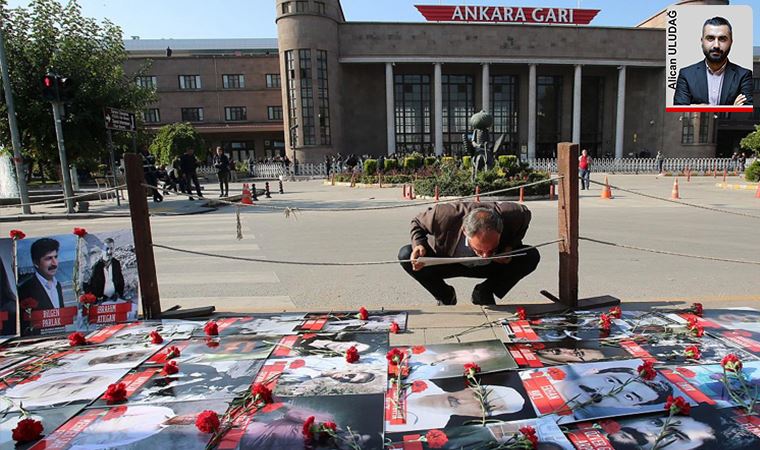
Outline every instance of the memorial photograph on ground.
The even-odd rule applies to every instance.
[[[349,347],[355,347],[359,355],[380,354],[383,358],[389,347],[388,333],[367,333],[337,332],[335,333],[310,333],[284,336],[280,338],[272,353],[271,358],[281,358],[299,356],[344,356]]]
[[[75,406],[73,407],[62,407],[51,409],[39,410],[31,412],[28,416],[20,413],[12,413],[0,415],[0,450],[25,450],[31,447],[35,442],[31,442],[26,444],[15,444],[13,437],[13,431],[21,420],[30,419],[41,422],[43,427],[42,436],[49,436],[60,426],[81,411],[82,406]]]
[[[341,395],[381,394],[385,391],[387,379],[385,355],[366,355],[355,363],[348,363],[344,357],[331,357],[311,356],[282,360],[285,364],[284,369],[276,382],[275,395],[282,396],[318,396]]]
[[[147,346],[138,344],[129,346],[90,347],[76,348],[54,353],[36,358],[29,361],[28,365],[32,367],[43,366],[45,374],[66,373],[80,373],[105,370],[129,370],[136,367],[161,348],[158,346]],[[24,369],[23,365],[17,369]]]
[[[745,407],[749,414],[749,407],[753,406],[752,414],[760,414],[760,361],[742,361],[742,369],[736,372],[729,370],[724,371],[723,367],[719,364],[687,366],[680,366],[671,371],[664,374],[675,383],[684,381],[696,389],[685,390],[686,394],[694,401],[713,404],[720,408],[737,407]]]
[[[181,339],[186,339],[192,336],[197,329],[203,330],[204,322],[181,320],[163,320],[161,321],[143,321],[128,323],[117,324],[106,326],[87,335],[87,340],[95,344],[111,344],[145,342],[150,342],[150,333],[154,331],[158,332],[164,340]]]
[[[82,238],[83,243],[79,253],[79,264],[78,281],[81,293],[94,295],[94,303],[82,304],[81,324],[77,328],[87,331],[98,328],[105,324],[136,321],[140,302],[137,266],[132,230],[120,230],[111,232],[89,233]]]
[[[18,335],[17,321],[18,317],[18,303],[16,293],[16,279],[13,266],[13,241],[8,238],[0,239],[0,340]]]
[[[384,332],[389,330],[392,323],[396,323],[399,327],[399,331],[406,331],[408,313],[396,311],[368,311],[367,319],[363,320],[359,318],[359,313],[354,311],[350,312],[310,313],[306,315],[304,322],[297,330],[304,332],[312,331],[329,332],[351,331],[372,332]]]
[[[364,449],[383,449],[383,395],[378,395],[310,397],[289,398],[273,404],[260,411],[248,422],[243,434],[233,440],[225,438],[225,448],[273,450],[304,448],[304,438],[303,431],[304,423],[309,417],[314,416],[315,424],[326,422],[334,422],[337,426],[339,436],[342,442],[339,448],[350,448],[344,441],[351,438],[347,432],[349,428],[353,431],[353,439]],[[237,443],[236,447],[228,446],[228,443]]]
[[[185,340],[174,340],[166,344],[166,348],[174,346],[179,349],[181,355],[171,358],[179,364],[207,364],[226,363],[245,360],[267,359],[274,345],[258,338],[235,336],[222,337],[193,338]],[[167,362],[168,353],[164,352],[156,352],[145,364],[163,364]]]
[[[595,340],[609,338],[620,338],[628,335],[615,321],[610,321],[609,328],[605,330],[601,326],[599,316],[583,314],[578,316],[569,315],[528,320],[518,320],[514,321],[504,320],[502,324],[507,336],[508,342],[551,342],[567,340]]]
[[[461,376],[464,365],[473,361],[477,361],[482,373],[486,373],[517,368],[517,364],[507,351],[503,343],[497,340],[429,345],[422,346],[400,347],[408,351],[409,356],[406,363],[408,369],[407,382],[419,379],[434,379]]]
[[[260,316],[248,316],[221,318],[216,321],[218,325],[219,335],[224,336],[235,334],[238,335],[252,335],[271,336],[295,334],[295,330],[303,321],[305,315],[302,313],[286,313],[288,314]],[[198,333],[202,333],[201,329]]]
[[[248,390],[254,378],[263,364],[262,360],[243,360],[205,364],[183,363],[177,364],[177,373],[167,373],[162,366],[141,366],[131,371],[120,381],[125,384],[127,391],[127,399],[130,404],[141,404],[171,402],[184,402],[204,400],[231,399]],[[94,406],[106,406],[106,401],[101,398],[96,402]]]
[[[73,234],[67,234],[38,238],[27,238],[17,241],[17,261],[18,267],[17,294],[19,305],[21,326],[20,335],[25,336],[41,335],[70,332],[77,330],[77,320],[81,318],[74,283],[76,260],[76,250],[79,238]]]
[[[740,411],[728,409],[718,410],[708,405],[691,408],[689,415],[675,415],[664,430],[667,414],[657,414],[626,418],[617,418],[578,423],[566,426],[568,439],[579,449],[652,450],[660,435],[663,449],[684,450],[752,450],[760,448],[760,438],[757,434],[760,419],[752,416],[744,416]]]
[[[558,414],[558,423],[565,424],[590,419],[610,417],[662,411],[669,395],[678,396],[684,395],[661,375],[655,374],[654,379],[648,380],[637,372],[644,362],[639,359],[617,361],[575,364],[545,368],[529,369],[519,373],[531,398],[537,414]]]
[[[604,341],[596,340],[581,341],[571,340],[540,343],[527,343],[507,344],[511,355],[521,368],[553,366],[576,363],[629,359],[633,357],[624,349],[619,343],[611,344],[604,344]]]
[[[471,388],[466,385],[464,376],[434,380],[416,380],[400,397],[400,402],[396,402],[395,389],[391,384],[387,392],[385,408],[387,432],[400,432],[457,426],[466,424],[471,421],[481,423],[482,419],[508,421],[527,419],[536,417],[525,389],[517,372],[498,372],[478,376],[480,384],[486,393],[486,401],[484,405]]]
[[[201,402],[178,402],[143,405],[126,404],[107,408],[90,408],[83,411],[54,432],[41,442],[46,448],[67,449],[127,449],[132,450],[163,449],[204,449],[211,435],[198,430],[195,424],[196,418],[201,411],[208,410],[214,411],[221,417],[227,409],[229,403],[219,400],[208,400]]]

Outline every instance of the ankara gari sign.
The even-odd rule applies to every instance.
[[[552,8],[530,7],[475,6],[414,5],[427,21],[444,22],[475,22],[498,23],[525,23],[548,24],[566,24],[585,25],[590,23],[600,10],[588,9]]]

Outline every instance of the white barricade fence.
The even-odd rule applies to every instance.
[[[594,158],[591,167],[592,172],[619,173],[627,174],[648,173],[659,173],[659,168],[655,158],[626,158],[622,159],[604,158]],[[729,158],[663,158],[663,171],[668,172],[679,172],[689,169],[694,173],[716,171],[721,172],[725,170],[732,171],[739,167]],[[557,173],[557,163],[555,158],[540,158],[527,161],[531,168],[553,173]]]

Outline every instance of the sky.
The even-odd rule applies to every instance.
[[[144,39],[171,38],[276,38],[275,0],[142,0],[79,0],[84,15],[98,19],[107,18],[122,27],[125,39],[137,35]],[[425,20],[413,5],[418,4],[515,6],[578,7],[602,10],[590,24],[600,26],[633,26],[663,9],[675,1],[657,0],[547,0],[530,1],[508,0],[341,0],[347,21],[420,22]],[[755,4],[753,37],[754,45],[760,46],[760,4],[756,1],[737,1],[730,4]],[[30,0],[8,0],[8,7],[27,6]]]

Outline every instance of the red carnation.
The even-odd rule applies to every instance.
[[[464,365],[464,373],[465,377],[474,377],[475,375],[481,371],[481,369],[476,363],[472,362],[471,362]]]
[[[263,384],[257,382],[252,389],[252,394],[255,400],[255,401],[259,401],[264,403],[269,404],[273,403],[272,392],[270,389]]]
[[[83,238],[87,233],[86,229],[82,228],[75,227],[73,230],[73,234],[77,235],[78,237]]]
[[[703,305],[700,303],[693,303],[691,310],[693,314],[698,316],[701,317],[703,316]]]
[[[390,333],[395,334],[399,333],[400,329],[400,326],[394,321],[393,321],[390,326]]]
[[[610,316],[604,313],[603,312],[600,316],[599,321],[599,326],[602,330],[607,331],[609,331],[611,327],[611,321]]]
[[[411,348],[412,354],[416,354],[415,355],[424,353],[426,351],[426,347],[424,346],[414,346]]]
[[[25,238],[26,236],[24,232],[20,230],[14,229],[9,231],[9,235],[11,239],[16,240],[20,240]]]
[[[609,311],[609,316],[614,319],[621,319],[622,317],[622,310],[620,306],[614,306],[616,307],[612,307]]]
[[[351,346],[351,347],[347,349],[345,356],[347,362],[350,363],[355,363],[360,360],[358,359],[360,358],[359,353],[356,347],[355,346]]]
[[[403,360],[405,356],[404,352],[397,348],[393,348],[385,355],[391,366],[396,366]]]
[[[176,361],[172,361],[165,363],[163,367],[163,373],[166,375],[171,375],[175,374],[179,372],[179,367]]]
[[[538,438],[536,434],[536,430],[530,426],[525,426],[518,429],[528,441],[531,442],[533,449],[537,448],[538,442]]]
[[[87,341],[84,335],[80,332],[74,332],[69,335],[68,338],[70,346],[74,347],[77,346],[86,345]]]
[[[657,374],[653,366],[653,362],[650,360],[645,362],[637,368],[638,373],[639,377],[643,380],[648,381],[654,380]]]
[[[665,405],[665,410],[669,411],[673,415],[689,415],[691,406],[683,397],[674,397],[670,394]]]
[[[159,332],[154,330],[150,332],[149,336],[152,344],[160,344],[164,341],[162,337]]]
[[[220,421],[216,412],[209,410],[204,410],[197,416],[195,424],[198,430],[204,433],[216,433],[219,429],[220,425]]]
[[[21,309],[26,310],[30,310],[38,308],[38,304],[37,300],[31,297],[28,297],[21,300],[20,305]]]
[[[416,380],[411,384],[412,393],[417,393],[425,391],[428,387],[426,382],[421,380]]]
[[[35,441],[41,438],[43,429],[43,425],[40,421],[30,418],[26,418],[18,422],[16,427],[12,431],[12,439],[19,444],[21,444]]]
[[[336,432],[337,430],[337,424],[331,421],[329,421],[321,424],[321,429],[324,430],[331,430],[332,432]]]
[[[728,372],[742,372],[743,364],[740,358],[735,354],[732,353],[727,355],[722,359],[721,364],[724,370]]]
[[[309,416],[303,424],[302,429],[302,433],[306,442],[311,442],[314,438],[314,434],[312,428],[314,424],[315,418],[314,416]]]
[[[219,334],[218,326],[216,322],[212,321],[209,321],[204,327],[204,331],[207,336],[215,336]]]
[[[364,321],[368,320],[369,314],[368,316],[368,312],[365,307],[360,307],[357,316],[360,320],[364,320]]]
[[[425,438],[429,448],[442,448],[448,443],[448,438],[446,434],[440,430],[435,429],[427,431]]]
[[[526,311],[524,307],[518,307],[516,311],[517,314],[519,319],[521,320],[525,320],[527,319],[527,315]]]
[[[684,351],[685,356],[688,358],[692,359],[697,360],[701,358],[701,354],[700,349],[695,345],[691,345],[693,346],[686,347]]]
[[[111,404],[120,403],[125,401],[127,396],[126,387],[124,383],[116,383],[108,386],[108,387],[103,397],[105,399],[107,404]]]
[[[87,304],[87,305],[96,303],[97,299],[97,298],[94,294],[90,293],[85,293],[79,297],[79,302],[83,304]]]
[[[178,357],[182,354],[177,346],[172,346],[167,349],[166,354],[166,359],[171,359],[177,357]]]
[[[702,337],[704,333],[704,328],[700,323],[698,317],[690,317],[688,320],[687,327],[688,331],[693,335],[697,337]]]

